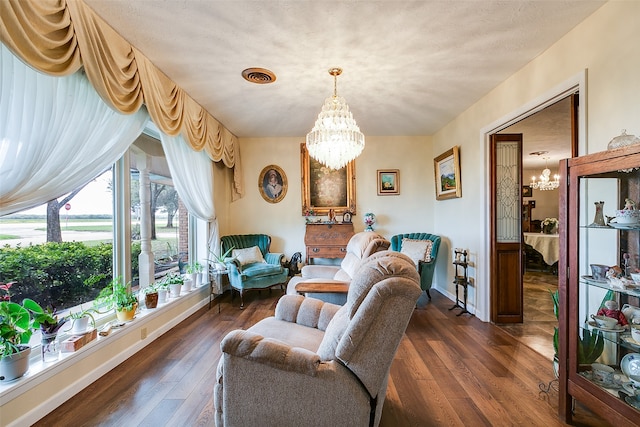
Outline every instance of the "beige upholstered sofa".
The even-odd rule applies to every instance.
[[[274,316],[262,320],[247,330],[232,331],[221,342],[222,356],[218,364],[217,379],[214,389],[216,426],[376,426],[379,422],[385,397],[390,366],[421,292],[418,275],[414,263],[405,255],[397,252],[385,251],[374,254],[363,262],[351,282],[346,303],[343,307],[298,295],[285,295],[278,302]]]
[[[291,278],[287,286],[287,294],[292,295],[297,295],[296,286],[300,282],[312,283],[320,287],[327,285],[343,284],[348,285],[360,263],[364,259],[377,252],[386,250],[390,247],[390,242],[382,236],[374,232],[367,232],[363,231],[353,235],[347,244],[345,257],[339,266],[335,265],[305,265],[301,271],[301,276],[295,276]],[[346,300],[346,293],[328,293],[325,291],[306,293],[306,296],[320,299],[324,301],[342,305]]]

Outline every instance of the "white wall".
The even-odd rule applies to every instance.
[[[477,254],[478,270],[475,274],[477,295],[469,296],[476,306],[476,313],[482,320],[489,320],[489,287],[487,243],[487,229],[488,195],[484,190],[487,185],[487,143],[482,130],[491,124],[512,118],[512,113],[532,102],[548,95],[551,90],[587,70],[585,102],[581,107],[586,114],[586,131],[579,136],[586,143],[581,146],[580,155],[605,150],[609,141],[623,129],[634,135],[640,134],[640,43],[640,2],[608,2],[545,52],[504,82],[433,136],[434,152],[445,151],[453,142],[461,144],[463,199],[435,203],[434,232],[448,236],[456,246],[469,248],[473,254]],[[443,272],[439,270],[438,284],[447,284],[449,292],[453,292],[453,287],[449,284],[452,272],[448,271],[448,279],[442,276]]]

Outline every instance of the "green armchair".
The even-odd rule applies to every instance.
[[[231,256],[224,261],[228,272],[228,276],[231,287],[240,293],[240,308],[244,308],[243,299],[243,292],[250,289],[264,289],[283,284],[288,280],[288,269],[283,267],[284,253],[270,253],[271,236],[263,234],[249,234],[245,235],[229,235],[221,237],[222,254],[232,249]]]
[[[432,285],[433,278],[438,251],[441,240],[440,236],[427,233],[407,233],[393,236],[391,239],[391,250],[404,253],[412,258],[417,267],[418,272],[420,275],[420,281],[421,289],[425,291],[429,299],[431,299],[429,291]],[[430,241],[432,244],[421,245],[420,241]],[[404,238],[408,244],[403,248],[403,242]]]

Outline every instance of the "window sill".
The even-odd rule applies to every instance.
[[[68,369],[73,369],[73,366],[100,351],[107,349],[110,344],[128,335],[139,333],[133,349],[127,349],[119,354],[116,359],[124,356],[123,360],[116,361],[115,366],[109,366],[105,373],[150,343],[184,319],[209,303],[209,285],[204,285],[176,298],[170,298],[166,303],[160,304],[154,309],[141,309],[136,315],[135,319],[120,328],[113,329],[108,336],[100,336],[95,340],[75,352],[67,353],[60,353],[57,361],[46,363],[42,363],[39,346],[32,349],[29,368],[26,374],[16,380],[0,383],[0,407]],[[194,299],[193,304],[178,317],[172,319],[161,327],[149,332],[148,337],[145,326],[160,318],[170,310],[177,307],[180,303],[184,303],[188,299]],[[96,366],[95,369],[104,369],[106,364]],[[66,397],[63,401],[69,398],[72,394]],[[68,393],[68,388],[63,391]]]

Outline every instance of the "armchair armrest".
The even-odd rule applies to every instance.
[[[300,295],[284,295],[278,302],[275,311],[274,317],[279,320],[295,323],[325,331],[329,323],[341,306],[325,302],[312,298],[306,298]]]
[[[270,252],[265,254],[264,258],[267,263],[270,264],[280,265],[281,264],[284,257],[284,253],[272,253]]]
[[[273,339],[265,338],[258,334],[243,330],[236,330],[229,333],[221,342],[221,348],[222,352],[234,356],[239,357],[284,371],[294,372],[310,376],[316,376],[320,362],[320,357],[316,354],[308,350],[297,347],[291,347],[280,341]]]

